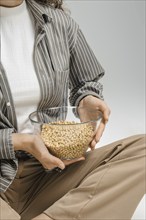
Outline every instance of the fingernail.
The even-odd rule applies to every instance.
[[[81,161],[86,159],[85,158],[78,158],[77,161]]]
[[[82,156],[81,160],[85,160],[84,156],[83,158]]]
[[[64,164],[60,164],[59,167],[59,168],[63,170],[65,167],[65,165]]]

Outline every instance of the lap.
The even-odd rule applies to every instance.
[[[40,214],[43,211],[50,206],[59,199],[72,189],[77,187],[84,179],[87,175],[93,171],[96,167],[106,166],[109,162],[113,162],[121,158],[130,156],[132,154],[140,154],[142,148],[136,146],[143,145],[143,135],[137,135],[135,136],[129,137],[115,142],[100,148],[99,148],[92,152],[87,152],[86,159],[85,161],[81,161],[75,164],[69,166],[62,172],[58,174],[55,170],[51,173],[46,173],[41,165],[38,161],[33,158],[26,161],[20,161],[19,170],[16,177],[14,181],[7,191],[6,194],[7,197],[11,202],[12,207],[20,213],[20,214],[34,210],[36,215]],[[33,207],[37,207],[37,209]]]

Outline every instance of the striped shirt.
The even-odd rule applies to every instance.
[[[34,18],[35,22],[35,40],[34,53],[33,55],[36,74],[38,79],[41,92],[41,100],[38,106],[38,110],[40,110],[56,106],[63,106],[68,105],[68,97],[71,104],[77,106],[82,98],[88,95],[93,95],[103,100],[102,91],[102,86],[99,82],[99,79],[104,75],[104,71],[87,42],[78,24],[68,15],[62,10],[38,4],[35,0],[26,0],[28,7]],[[0,62],[0,160],[1,162],[0,167],[1,171],[0,178],[0,191],[5,192],[15,177],[18,166],[18,160],[14,151],[12,140],[12,133],[17,132],[17,119],[11,91],[4,68]],[[69,91],[69,98],[68,95],[68,89]]]

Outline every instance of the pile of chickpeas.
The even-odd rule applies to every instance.
[[[84,155],[88,148],[89,144],[91,141],[94,133],[92,125],[88,123],[78,123],[71,121],[57,121],[59,122],[54,122],[42,125],[41,136],[45,144],[48,148],[50,152],[51,153],[55,156],[61,159],[71,159],[78,158]]]

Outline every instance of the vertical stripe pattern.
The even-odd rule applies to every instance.
[[[93,95],[103,99],[102,92],[102,85],[97,81],[104,75],[104,71],[91,49],[77,23],[68,15],[63,11],[59,9],[56,9],[38,4],[35,0],[26,0],[28,7],[34,18],[36,27],[34,54],[33,56],[36,73],[39,82],[41,93],[41,100],[38,106],[38,110],[40,110],[55,106],[66,106],[68,102],[68,89],[70,89],[69,98],[71,105],[77,105],[82,98],[87,95]],[[0,169],[1,169],[0,184],[0,191],[5,192],[15,177],[17,170],[17,157],[16,159],[11,139],[13,132],[17,132],[17,117],[15,114],[13,99],[3,66],[0,63],[0,160],[1,164]],[[43,18],[43,13],[47,16],[47,23]],[[50,117],[54,117],[53,113]]]

